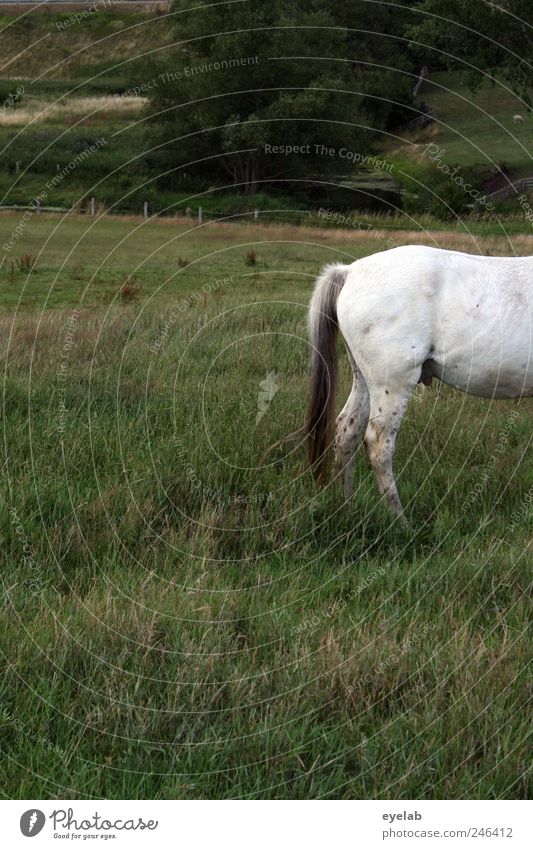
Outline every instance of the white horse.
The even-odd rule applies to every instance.
[[[524,120],[522,115],[520,114],[516,114],[513,116],[513,120],[514,124],[524,123],[523,122]]]
[[[346,498],[353,493],[355,449],[363,439],[377,479],[378,489],[395,515],[403,515],[392,468],[396,437],[410,397],[418,382],[430,383],[434,377],[466,393],[489,398],[513,398],[533,395],[533,257],[513,258],[485,257],[421,246],[405,246],[370,255],[349,265],[328,265],[317,280],[309,311],[309,326],[311,345],[311,390],[307,421],[309,457],[317,479],[323,482],[327,471],[327,456],[333,433],[337,360],[337,326],[342,331],[353,373],[353,386],[347,401],[337,419],[335,446],[336,461],[342,470]]]

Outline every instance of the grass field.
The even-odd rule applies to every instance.
[[[411,527],[397,527],[380,504],[366,458],[360,455],[354,500],[345,504],[335,481],[318,493],[307,470],[300,438],[266,449],[301,426],[306,398],[306,310],[314,276],[324,262],[361,256],[386,246],[379,234],[254,225],[192,225],[185,219],[150,221],[41,216],[31,218],[0,272],[3,379],[2,627],[1,738],[5,795],[18,798],[525,798],[532,793],[527,740],[532,699],[527,676],[530,657],[531,401],[504,403],[465,397],[439,385],[418,388],[400,435],[395,469]],[[417,240],[475,252],[530,253],[527,236],[495,239],[439,232]],[[0,245],[21,219],[12,214],[0,216]],[[22,256],[38,257],[28,274],[17,267]],[[349,386],[348,364],[342,352],[342,391]],[[394,244],[413,241],[413,233],[395,232]]]

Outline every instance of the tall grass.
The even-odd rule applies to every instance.
[[[306,396],[306,308],[314,274],[322,263],[343,251],[361,254],[373,248],[371,239],[317,230],[209,225],[188,235],[186,220],[137,226],[139,222],[106,220],[89,234],[84,219],[70,219],[52,236],[53,219],[43,216],[28,225],[23,246],[36,254],[51,235],[30,281],[4,278],[2,323],[4,476],[2,524],[2,739],[5,793],[14,797],[287,798],[525,798],[531,793],[527,737],[531,704],[527,685],[529,609],[532,472],[528,456],[531,402],[494,403],[461,396],[439,385],[417,389],[401,431],[396,468],[412,527],[399,529],[381,506],[366,458],[358,455],[356,496],[347,505],[335,480],[318,493],[307,470],[300,437],[282,441],[301,426]],[[142,297],[130,304],[118,298],[126,271],[142,284]],[[257,423],[260,384],[273,372],[277,389]],[[342,396],[349,390],[349,367],[341,353]],[[80,235],[83,239],[56,280],[60,265]],[[9,286],[25,301],[23,310],[5,296]],[[243,254],[254,245],[256,266],[246,267]],[[190,263],[178,270],[176,257],[185,255]]]

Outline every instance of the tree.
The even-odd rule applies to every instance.
[[[413,52],[423,61],[428,61],[428,47],[434,49],[434,60],[460,73],[474,88],[483,80],[483,71],[504,79],[529,103],[528,90],[533,84],[533,66],[530,62],[533,45],[533,8],[530,0],[499,0],[499,4],[485,0],[419,0],[417,20],[407,30],[407,34],[412,40]]]
[[[150,73],[147,147],[156,149],[159,169],[186,167],[187,173],[219,178],[224,174],[246,193],[253,194],[265,179],[289,179],[344,172],[350,167],[349,151],[366,153],[397,108],[410,103],[413,83],[411,59],[400,41],[386,37],[395,18],[403,23],[405,16],[403,9],[348,0],[272,0],[257,2],[230,2],[215,6],[206,0],[185,13],[189,0],[175,0],[172,6],[177,44],[151,63]]]

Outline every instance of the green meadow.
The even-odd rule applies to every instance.
[[[479,253],[531,253],[527,235],[489,236],[457,231],[345,230],[188,220],[30,215],[0,267],[2,386],[2,593],[0,727],[4,794],[11,798],[392,798],[530,798],[532,764],[528,753],[532,511],[531,401],[495,402],[466,397],[438,384],[417,387],[399,437],[395,471],[410,524],[400,528],[381,504],[365,454],[358,452],[355,496],[346,504],[334,472],[324,490],[317,490],[306,465],[302,427],[307,394],[306,311],[315,276],[325,262],[351,260],[391,245],[415,241]],[[0,215],[0,246],[9,242],[24,213]],[[341,407],[351,382],[347,357],[341,349]]]

